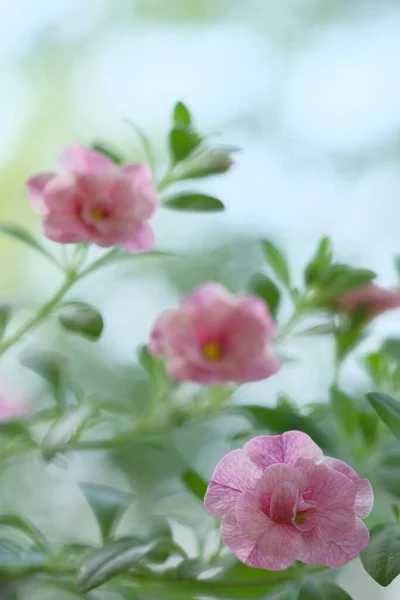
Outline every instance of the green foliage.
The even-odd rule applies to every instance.
[[[380,418],[395,436],[400,440],[400,401],[385,394],[372,392],[372,393],[367,394],[367,398],[372,406],[375,410]]]
[[[320,581],[316,582],[307,580],[301,587],[297,600],[352,600],[349,594],[337,585],[327,581]]]
[[[90,555],[84,562],[79,570],[77,577],[77,586],[83,592],[87,592],[101,585],[113,577],[127,570],[139,561],[155,547],[158,542],[155,541],[144,544],[132,537],[130,537],[111,542],[99,549],[94,551]]]
[[[395,497],[400,499],[400,450],[386,453],[381,458],[377,472],[378,477],[380,481],[384,486],[387,491]]]
[[[285,287],[290,288],[290,276],[288,263],[286,258],[283,252],[276,246],[270,241],[266,239],[262,241],[262,248],[264,256],[268,264],[272,270],[276,277]]]
[[[173,113],[173,119],[175,127],[181,128],[186,129],[184,128],[189,128],[192,124],[192,118],[189,110],[182,101],[178,101],[175,106]]]
[[[43,438],[42,443],[43,457],[47,460],[51,460],[59,452],[65,450],[68,444],[78,439],[86,424],[90,418],[93,410],[87,405],[82,405],[78,408],[70,411],[66,413],[58,420],[54,424]]]
[[[201,478],[199,474],[192,470],[186,470],[182,475],[182,479],[186,487],[192,494],[196,496],[201,500],[203,500],[207,489],[207,483]]]
[[[117,151],[110,147],[109,143],[104,143],[100,141],[96,141],[92,143],[91,148],[96,151],[102,154],[106,157],[110,159],[111,161],[117,165],[123,165],[124,159]]]
[[[309,286],[320,282],[329,266],[331,265],[333,253],[332,246],[332,240],[328,237],[321,238],[321,240],[313,257],[306,267],[304,276],[306,285]]]
[[[167,208],[179,211],[200,212],[219,212],[225,209],[224,204],[218,199],[208,195],[194,192],[191,193],[187,192],[176,194],[168,197],[164,200],[162,205]]]
[[[103,542],[107,542],[110,538],[123,514],[133,499],[133,495],[108,486],[101,485],[90,483],[81,483],[79,486],[92,510],[97,520],[101,533]]]
[[[102,316],[94,307],[82,302],[71,302],[62,305],[58,311],[58,318],[62,326],[68,331],[82,336],[91,341],[96,341],[100,338],[104,324]]]
[[[0,223],[0,234],[8,235],[25,244],[39,253],[55,264],[59,267],[60,266],[58,262],[46,248],[28,231],[18,225],[14,224],[4,223]]]
[[[351,397],[335,386],[330,389],[330,397],[333,414],[341,430],[345,432],[348,437],[351,437],[357,429],[359,413],[357,408]]]
[[[229,411],[235,414],[240,414],[246,417],[259,429],[268,431],[272,433],[280,434],[290,430],[299,430],[308,434],[318,445],[327,450],[332,448],[332,441],[329,435],[324,431],[310,418],[301,414],[296,411],[291,411],[268,407],[253,405],[247,405],[233,408]]]
[[[381,524],[374,527],[371,532],[371,539],[369,545],[361,553],[361,561],[365,569],[372,578],[379,584],[384,587],[388,586],[400,573],[400,562],[399,558],[400,552],[400,526],[386,525]]]
[[[273,281],[268,277],[262,274],[256,274],[251,279],[249,283],[249,291],[263,299],[267,305],[273,317],[276,318],[279,308],[281,295],[279,289]]]
[[[33,371],[45,380],[48,384],[54,398],[61,411],[63,410],[64,406],[63,371],[63,366],[65,363],[65,357],[59,353],[44,351],[35,351],[31,350],[24,353],[21,358],[21,364],[25,367]]]

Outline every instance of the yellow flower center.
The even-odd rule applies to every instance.
[[[295,517],[294,522],[297,524],[303,523],[305,519],[305,517],[304,513],[297,513]]]
[[[103,212],[100,208],[96,207],[93,207],[90,211],[90,215],[92,219],[97,220],[99,220],[103,218]]]
[[[221,357],[222,352],[220,344],[216,342],[208,342],[203,345],[202,352],[204,358],[209,361],[218,361]]]

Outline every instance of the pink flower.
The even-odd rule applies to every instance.
[[[368,530],[361,520],[369,515],[373,504],[373,491],[368,479],[360,479],[353,469],[341,461],[333,458],[324,458],[321,451],[308,435],[298,431],[290,431],[281,435],[256,437],[246,443],[243,449],[231,452],[221,459],[214,472],[205,497],[205,506],[210,513],[222,520],[221,533],[224,542],[237,556],[241,561],[250,566],[272,570],[287,569],[296,559],[308,564],[324,564],[330,567],[340,567],[356,555],[367,545],[369,538]]]
[[[364,286],[356,288],[346,293],[337,299],[337,303],[342,311],[350,314],[354,313],[359,307],[365,307],[366,312],[365,319],[369,320],[382,313],[400,307],[400,289],[387,289],[373,284],[369,284]]]
[[[7,389],[3,384],[0,390],[0,422],[4,422],[22,419],[28,416],[29,412],[29,407],[23,398],[19,394]]]
[[[50,239],[63,244],[91,242],[103,247],[118,245],[132,252],[150,251],[154,244],[154,234],[148,223],[157,208],[157,198],[151,175],[146,166],[139,164],[127,164],[119,167],[100,153],[80,145],[76,144],[68,147],[62,152],[59,160],[60,168],[59,172],[46,172],[37,174],[29,178],[25,184],[34,209],[43,215],[45,235]]]
[[[149,349],[152,354],[166,360],[167,369],[171,377],[178,380],[189,380],[204,384],[219,384],[225,382],[246,382],[262,380],[276,373],[279,368],[278,360],[268,345],[275,337],[275,326],[264,302],[253,296],[236,297],[231,295],[218,283],[205,283],[199,287],[179,305],[177,309],[166,312],[159,317],[155,323],[150,338]]]

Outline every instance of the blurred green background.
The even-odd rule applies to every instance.
[[[191,108],[199,128],[243,149],[231,173],[195,185],[221,198],[228,210],[218,215],[188,215],[160,210],[154,221],[159,249],[194,253],[191,259],[138,260],[94,275],[71,292],[70,297],[94,303],[104,315],[106,326],[102,340],[94,346],[81,339],[67,338],[50,322],[22,345],[60,351],[67,355],[69,375],[87,390],[141,404],[145,382],[136,358],[136,346],[145,342],[153,318],[200,282],[212,277],[239,291],[263,262],[256,239],[267,236],[287,249],[295,279],[322,234],[333,236],[339,259],[377,270],[381,284],[394,284],[393,254],[399,251],[400,195],[400,83],[397,75],[400,52],[400,6],[396,0],[171,0],[57,0],[47,4],[40,0],[16,0],[3,12],[0,30],[2,92],[0,134],[0,220],[16,222],[38,233],[41,227],[24,194],[23,181],[32,171],[51,168],[59,149],[72,141],[109,140],[132,160],[144,159],[136,136],[124,119],[136,121],[151,136],[161,173],[167,161],[166,136],[173,104],[181,99]],[[233,418],[183,430],[169,453],[134,446],[106,463],[101,455],[74,455],[68,459],[68,469],[22,458],[4,465],[1,474],[0,508],[25,512],[53,539],[69,539],[71,522],[78,523],[81,541],[96,539],[96,529],[76,483],[85,479],[139,489],[147,512],[198,521],[205,518],[201,505],[174,485],[173,478],[186,460],[207,479],[220,455],[231,448],[223,433],[242,430],[242,421]],[[304,357],[300,362],[286,362],[280,374],[267,382],[249,385],[240,395],[241,401],[271,405],[279,392],[286,392],[299,404],[327,400],[333,351],[330,341],[313,339],[290,344],[287,357]],[[16,299],[24,304],[45,299],[58,284],[58,275],[46,262],[12,240],[0,237],[0,300]],[[45,402],[42,381],[19,364],[16,349],[1,360],[0,377],[23,390],[33,402]],[[385,593],[355,566],[349,566],[342,581],[356,599],[397,598],[400,584]],[[386,334],[400,333],[398,313],[378,321],[362,350],[373,349]],[[360,391],[369,385],[355,359],[346,365],[344,376],[349,390]],[[26,588],[22,600],[48,600],[55,593]],[[192,543],[187,530],[180,530],[188,545]]]

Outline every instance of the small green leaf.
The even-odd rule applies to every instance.
[[[177,566],[176,573],[177,578],[181,580],[195,579],[200,573],[204,568],[204,563],[201,559],[197,558],[193,558],[184,560]]]
[[[351,397],[335,386],[330,389],[330,398],[333,414],[339,426],[349,437],[353,435],[358,425],[358,410]]]
[[[381,419],[395,436],[400,440],[400,402],[392,397],[385,394],[372,392],[367,394],[366,397]]]
[[[49,549],[49,544],[44,536],[41,532],[29,519],[13,514],[4,514],[0,516],[0,526],[6,526],[20,531],[26,535],[29,539],[33,541],[38,548],[47,553]]]
[[[98,152],[108,158],[114,163],[118,165],[123,164],[124,160],[122,156],[119,154],[107,144],[99,141],[95,141],[91,146],[92,149]]]
[[[296,600],[352,600],[350,595],[344,590],[334,583],[326,581],[312,581],[308,580],[303,583],[298,596]]]
[[[396,452],[384,453],[377,470],[377,475],[380,480],[387,491],[395,497],[400,499],[400,451]]]
[[[223,203],[219,200],[211,196],[199,193],[192,193],[184,192],[167,198],[162,204],[164,207],[180,211],[199,212],[216,212],[223,211],[225,208]]]
[[[133,499],[133,495],[108,486],[89,483],[81,483],[79,486],[92,510],[97,520],[101,531],[103,542],[107,542],[114,531],[121,517]]]
[[[207,488],[207,484],[195,471],[191,470],[186,470],[182,475],[182,479],[185,485],[189,491],[203,501]]]
[[[323,323],[316,325],[296,333],[296,337],[305,336],[323,335],[334,334],[336,331],[336,327],[334,323]]]
[[[40,243],[30,232],[19,226],[15,224],[0,223],[0,233],[13,237],[29,246],[44,256],[59,267],[61,267],[57,260],[53,257],[51,253],[44,248]]]
[[[306,267],[304,277],[306,285],[310,286],[319,281],[321,276],[331,263],[332,261],[332,240],[328,237],[324,237],[320,241],[314,256]]]
[[[264,239],[262,242],[262,249],[266,260],[272,270],[277,278],[285,287],[290,288],[290,278],[289,269],[286,257],[280,249],[269,241]]]
[[[396,504],[393,503],[391,506],[392,511],[396,524],[400,525],[400,507]]]
[[[42,442],[43,455],[45,459],[50,460],[59,452],[64,450],[65,446],[78,438],[90,417],[92,412],[91,408],[86,405],[82,405],[77,409],[66,414],[54,424],[45,436]]]
[[[58,312],[58,317],[62,326],[69,331],[85,337],[91,341],[95,341],[100,338],[104,324],[102,316],[94,307],[82,302],[72,302],[61,306]]]
[[[294,411],[292,412],[286,409],[282,410],[274,408],[255,405],[245,405],[230,409],[230,413],[242,415],[246,417],[259,429],[265,429],[273,433],[281,434],[289,430],[300,430],[310,435],[316,443],[324,449],[332,449],[332,445],[331,441],[327,436],[314,422],[311,418],[300,414]]]
[[[207,148],[199,152],[194,153],[180,168],[179,173],[176,174],[176,180],[196,179],[225,173],[231,168],[234,163],[231,154],[237,152],[237,148],[226,147],[228,148]]]
[[[174,128],[170,133],[169,141],[172,160],[173,164],[179,163],[186,159],[202,142],[202,138],[197,133],[187,129]]]
[[[40,351],[27,351],[21,358],[21,364],[25,367],[30,369],[39,375],[48,383],[58,406],[62,409],[64,405],[63,374],[62,365],[65,363],[66,357],[56,352]]]
[[[173,119],[175,127],[184,129],[190,127],[192,123],[192,120],[190,112],[183,102],[177,102],[174,108],[173,115]]]
[[[108,544],[93,552],[82,565],[77,576],[77,586],[82,592],[87,592],[101,585],[113,577],[126,571],[147,554],[156,546],[157,542],[150,542],[146,544],[141,543],[135,538],[124,538]]]
[[[364,568],[373,579],[379,584],[384,587],[388,586],[400,573],[400,526],[394,526],[392,523],[387,525],[378,525],[373,528],[371,532],[371,538],[368,546],[361,552],[360,557]]]
[[[374,352],[366,355],[364,359],[364,364],[367,371],[371,379],[378,388],[380,384],[385,376],[387,371],[387,367],[385,358],[381,352]]]
[[[279,309],[281,295],[279,289],[273,281],[268,277],[262,274],[256,274],[251,278],[249,286],[250,291],[265,301],[272,315],[276,320],[277,313]]]

